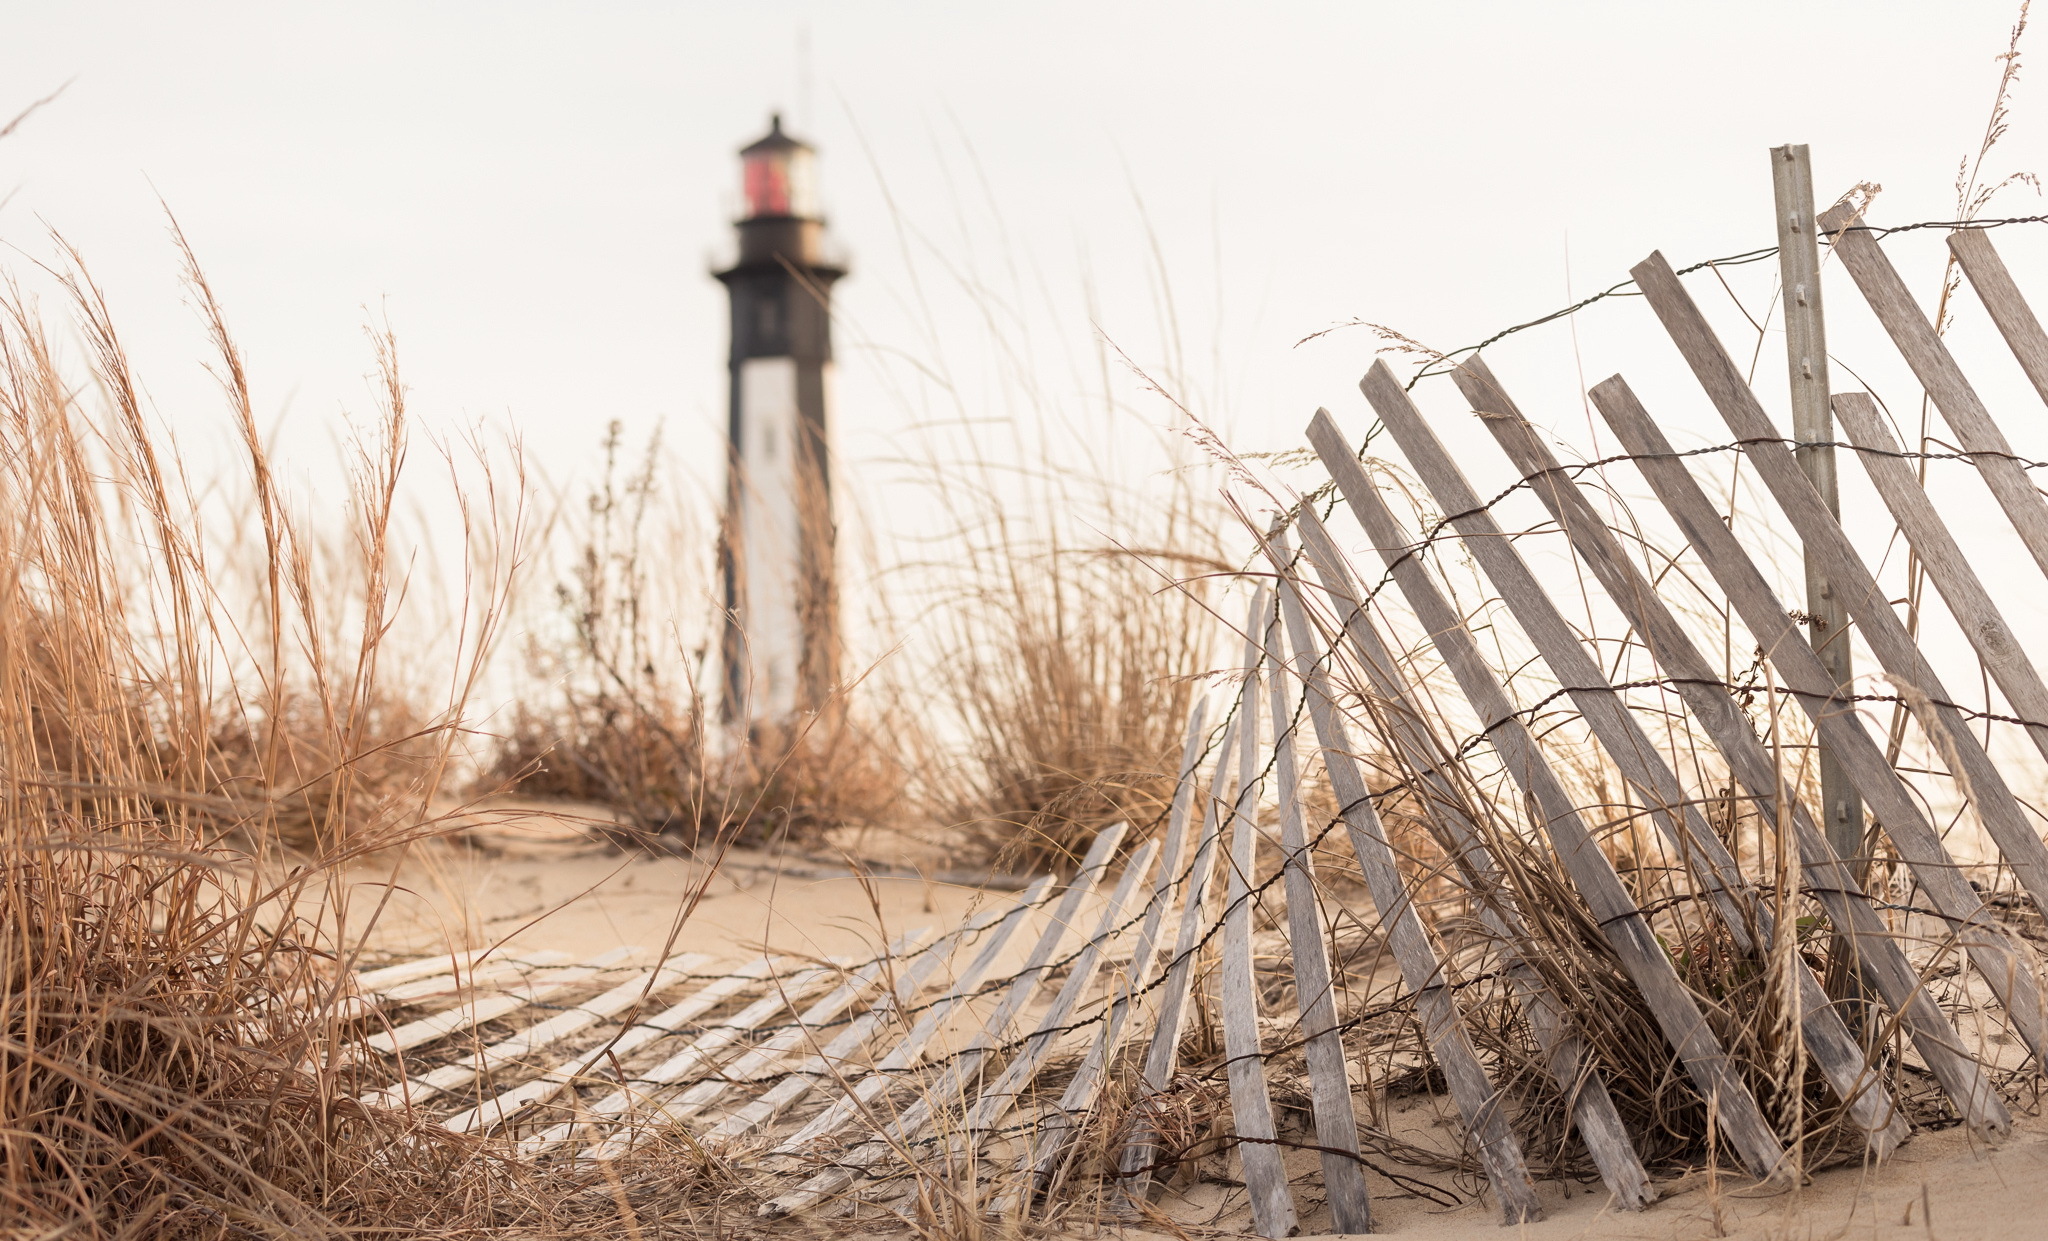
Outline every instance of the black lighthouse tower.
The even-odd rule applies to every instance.
[[[846,268],[828,259],[816,186],[813,148],[785,134],[778,115],[766,136],[741,150],[745,209],[738,223],[738,262],[716,275],[729,290],[731,317],[728,483],[722,559],[727,624],[723,644],[725,718],[750,730],[779,727],[824,706],[838,680],[839,647],[828,431],[833,383],[829,296]]]

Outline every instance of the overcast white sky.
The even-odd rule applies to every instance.
[[[176,211],[226,304],[286,449],[316,464],[341,409],[366,409],[364,311],[390,316],[423,419],[515,427],[547,470],[565,480],[592,462],[603,423],[665,424],[708,488],[716,483],[725,395],[723,291],[706,273],[729,232],[740,147],[778,107],[821,148],[823,197],[855,273],[841,288],[841,443],[855,467],[891,452],[932,393],[909,379],[923,367],[950,372],[970,410],[1016,410],[1018,375],[1040,385],[1040,413],[1097,387],[1091,320],[1147,367],[1168,367],[1167,323],[1178,324],[1187,389],[1246,448],[1290,447],[1318,403],[1361,425],[1356,387],[1374,342],[1353,330],[1296,349],[1297,339],[1354,316],[1387,323],[1436,346],[1458,345],[1614,281],[1653,247],[1681,262],[1772,243],[1767,147],[1811,142],[1823,203],[1859,179],[1884,183],[1877,222],[1948,217],[1956,161],[1977,146],[2015,6],[2007,0],[1936,3],[851,3],[7,3],[0,22],[0,114],[73,83],[0,148],[0,236],[20,271],[58,228],[81,248],[108,289],[165,417],[195,433],[221,424],[157,199]],[[1662,349],[1639,302],[1620,302],[1497,351],[1496,368],[1526,379],[1538,419],[1584,430],[1574,388]],[[1994,172],[2038,166],[2044,108],[2027,81]],[[1939,281],[1939,239],[1927,233],[1897,250],[1922,293]],[[1157,425],[1171,414],[1124,372],[1107,381]],[[2042,241],[2013,228],[1999,238],[2017,264],[2048,255]],[[1772,264],[1740,276],[1768,299]]]

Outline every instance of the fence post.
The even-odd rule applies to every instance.
[[[1834,448],[1822,445],[1834,440],[1820,281],[1816,216],[1808,145],[1773,147],[1771,154],[1794,437],[1796,461],[1836,517],[1840,511]],[[1848,685],[1853,674],[1847,610],[1830,581],[1810,555],[1805,563],[1807,628],[1809,640],[1837,685]],[[1824,834],[1838,856],[1850,861],[1860,883],[1866,871],[1863,816],[1860,798],[1829,748],[1822,742],[1819,757]]]

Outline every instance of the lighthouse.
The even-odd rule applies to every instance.
[[[782,727],[825,705],[838,679],[838,625],[828,432],[832,389],[830,293],[846,269],[826,258],[824,223],[817,198],[814,148],[785,134],[778,115],[767,135],[741,150],[744,210],[737,223],[738,259],[730,268],[714,273],[728,290],[731,314],[729,436],[727,502],[721,553],[726,623],[723,645],[725,719],[750,731]]]

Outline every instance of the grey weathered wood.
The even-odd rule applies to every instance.
[[[1290,955],[1295,975],[1300,1037],[1310,1081],[1314,1124],[1333,1230],[1342,1234],[1372,1231],[1370,1197],[1359,1158],[1358,1131],[1317,886],[1299,797],[1295,723],[1282,670],[1287,667],[1280,635],[1280,618],[1275,614],[1265,628],[1262,657],[1271,671],[1266,679],[1273,730],[1275,798],[1280,824]]]
[[[633,953],[633,948],[621,947],[591,959],[583,965],[539,970],[504,984],[498,994],[472,997],[442,1012],[366,1036],[360,1043],[370,1050],[390,1054],[420,1046],[488,1022],[556,994],[593,976],[597,971]]]
[[[1948,245],[1994,323],[2043,401],[2048,401],[2048,336],[1997,252],[1987,232],[1979,229],[1960,229],[1949,236]]]
[[[1780,822],[1777,804],[1784,785],[1773,759],[1709,661],[1554,456],[1480,357],[1463,362],[1458,382],[1467,399],[1636,632],[1738,782],[1749,792],[1764,822]],[[1970,1124],[1988,1132],[1999,1133],[2011,1124],[2008,1113],[1952,1025],[1926,993],[1900,945],[1860,887],[1853,871],[1795,795],[1788,806],[1807,886],[1829,911],[1837,932],[1876,992],[1897,1012],[1929,1067]],[[1810,973],[1801,977],[1802,1004],[1826,1003]],[[1769,935],[1769,910],[1760,929]]]
[[[653,1091],[714,1069],[721,1058],[742,1039],[797,1002],[828,984],[838,971],[832,966],[809,968],[787,979],[769,979],[769,993],[731,1016],[710,1026],[678,1051],[652,1067],[626,1076],[615,1089],[585,1110],[585,1116],[553,1126],[522,1141],[520,1154],[530,1158],[569,1141],[579,1129],[598,1124],[611,1126],[639,1106]]]
[[[1053,879],[1050,875],[1038,878],[1010,905],[985,912],[923,951],[894,977],[893,984],[863,1015],[853,1021],[810,1059],[757,1099],[729,1114],[699,1139],[706,1146],[723,1145],[764,1126],[795,1104],[865,1046],[882,1024],[896,1015],[917,996],[927,981],[942,967],[961,943],[984,932],[991,932],[968,987],[973,987],[1015,928],[1050,892]]]
[[[597,1066],[628,1055],[642,1045],[677,1030],[728,999],[761,983],[777,966],[775,958],[763,957],[735,972],[708,981],[706,985],[660,1013],[637,1020],[614,1040],[573,1057],[537,1078],[506,1091],[472,1109],[441,1121],[442,1126],[458,1134],[483,1130],[511,1120],[523,1110],[550,1099],[591,1072]]]
[[[1077,1118],[1095,1106],[1111,1062],[1136,1024],[1138,1004],[1155,976],[1159,932],[1182,878],[1181,867],[1197,785],[1197,771],[1206,730],[1207,698],[1198,698],[1190,714],[1157,878],[1124,983],[1090,1049],[1056,1106],[1041,1116],[1020,1160],[1016,1185],[995,1213],[1007,1217],[1023,1206],[1055,1173],[1074,1133]]]
[[[1664,435],[1618,375],[1591,389],[1594,403],[1717,582],[1796,701],[1835,750],[1901,858],[2008,1011],[2023,1040],[2040,1057],[2044,1019],[2033,954],[2005,931],[1965,878],[1917,801],[1851,704],[1845,703],[1776,595]]]
[[[790,1023],[712,1074],[690,1083],[680,1095],[645,1111],[635,1110],[631,1126],[583,1152],[582,1158],[601,1161],[616,1158],[630,1151],[657,1127],[682,1121],[716,1104],[729,1091],[772,1069],[817,1029],[834,1021],[872,987],[894,970],[901,955],[911,952],[930,935],[929,928],[921,928],[905,934],[885,947],[881,955],[852,973],[824,997],[812,1003]]]
[[[1256,794],[1246,795],[1258,785],[1259,656],[1258,637],[1263,630],[1269,595],[1262,587],[1256,594],[1246,628],[1245,675],[1238,707],[1239,794],[1232,818],[1223,929],[1219,963],[1221,1002],[1219,1006],[1235,1137],[1252,1212],[1253,1232],[1268,1238],[1290,1237],[1298,1230],[1298,1218],[1277,1138],[1258,1026],[1259,995],[1254,972],[1250,927],[1256,859]]]
[[[926,1010],[915,1025],[874,1067],[829,1107],[771,1151],[773,1157],[791,1157],[846,1127],[895,1084],[903,1073],[918,1063],[927,1044],[954,1010],[977,993],[982,978],[992,966],[1015,924],[1005,922],[1003,934],[994,937],[956,979],[948,992]],[[1115,847],[1104,848],[1099,835],[1074,880],[1067,888],[1048,925],[1035,944],[1022,972],[1013,981],[1013,988],[1035,978],[1063,938],[1072,913],[1092,888]],[[1120,840],[1125,826],[1120,823],[1109,829]]]
[[[1793,428],[1797,461],[1832,512],[1839,516],[1838,481],[1829,404],[1830,389],[1811,164],[1807,145],[1773,147],[1771,157]],[[1809,559],[1805,565],[1809,639],[1839,686],[1853,681],[1852,647],[1846,607],[1821,568]],[[1853,785],[1825,744],[1819,748],[1822,825],[1833,851],[1842,858],[1859,858],[1863,851],[1863,813]]]
[[[1747,457],[1808,548],[1840,590],[1868,646],[1886,671],[1928,697],[1942,729],[1945,753],[1952,753],[1962,769],[1955,773],[1968,787],[1977,815],[2021,885],[2042,908],[2048,908],[2048,847],[1928,660],[1919,649],[1854,546],[1796,466],[1746,382],[1661,254],[1654,254],[1630,272],[1725,422],[1747,444]],[[1870,249],[1886,273],[1891,269],[1866,233],[1851,230],[1837,238],[1837,250],[1864,255],[1858,262],[1868,275]],[[2038,1005],[2031,1005],[2036,1029],[2042,1024]]]
[[[1081,998],[1094,981],[1100,959],[1120,931],[1135,892],[1159,853],[1161,841],[1147,841],[1129,860],[1088,941],[1076,957],[1065,980],[1030,1035],[994,1082],[984,1088],[960,1125],[964,1141],[978,1144],[1006,1116],[1023,1090],[1028,1088],[1056,1046]],[[955,1154],[965,1148],[955,1145]]]
[[[1414,554],[1414,544],[1351,453],[1343,437],[1326,413],[1319,412],[1308,429],[1311,441],[1386,564],[1392,578],[1422,622],[1467,699],[1480,716],[1510,775],[1533,801],[1557,855],[1666,1038],[1690,1073],[1702,1097],[1717,1103],[1722,1131],[1752,1174],[1763,1180],[1784,1177],[1783,1147],[1645,918],[1586,826],[1563,783],[1555,774],[1468,630]]]
[[[1159,998],[1160,1011],[1147,1052],[1142,1079],[1147,1090],[1163,1089],[1176,1072],[1186,1002],[1194,966],[1194,953],[1201,934],[1208,886],[1214,867],[1225,804],[1223,769],[1230,757],[1232,741],[1241,727],[1234,720],[1225,730],[1204,813],[1203,832],[1198,847],[1172,957]]]
[[[1148,840],[1127,861],[1092,935],[1074,959],[1067,977],[1014,1057],[974,1101],[946,1144],[946,1162],[957,1168],[967,1162],[967,1175],[973,1175],[973,1157],[1036,1077],[1064,1034],[1083,993],[1093,984],[1102,956],[1121,934],[1134,895],[1159,854],[1158,840]],[[899,1127],[893,1136],[900,1143],[920,1138],[920,1132]],[[937,1107],[927,1111],[921,1126],[928,1129],[941,1115]],[[887,1154],[887,1146],[871,1148]]]
[[[1623,777],[1651,811],[1651,821],[1694,872],[1704,878],[1738,951],[1753,952],[1773,939],[1769,913],[1668,762],[1500,527],[1384,362],[1373,369],[1362,386],[1420,478],[1452,520],[1463,541],[1566,691]],[[1877,1157],[1884,1158],[1906,1135],[1906,1128],[1888,1091],[1868,1069],[1862,1048],[1818,982],[1802,965],[1795,981],[1802,991],[1801,1029],[1811,1060],[1863,1130]],[[1460,377],[1466,383],[1476,383],[1476,373]]]
[[[1652,823],[1705,882],[1739,951],[1754,951],[1772,938],[1769,914],[1668,763],[1485,506],[1383,362],[1373,368],[1362,387],[1424,483],[1452,520],[1465,544],[1562,685],[1625,780],[1651,810]],[[1868,1069],[1862,1049],[1812,974],[1801,966],[1796,979],[1802,991],[1801,1031],[1813,1062],[1864,1131],[1876,1156],[1883,1158],[1906,1136],[1906,1128],[1888,1092]]]
[[[492,956],[468,970],[449,967],[450,958],[440,957],[405,964],[417,968],[383,981],[376,989],[345,997],[341,1011],[347,1019],[359,1019],[384,1010],[428,1004],[452,999],[477,991],[528,975],[536,969],[570,963],[571,955],[557,951],[539,951],[510,956]],[[482,958],[484,950],[464,955],[471,959]]]
[[[937,1120],[951,1112],[980,1079],[980,1071],[987,1058],[999,1049],[1010,1026],[1033,995],[1048,969],[1042,964],[1020,976],[1003,1003],[945,1073],[924,1088],[919,1099],[874,1138],[834,1157],[833,1164],[796,1188],[764,1203],[757,1211],[762,1217],[777,1218],[803,1211],[846,1189],[876,1164],[922,1136]],[[1085,958],[1092,977],[1092,966],[1101,941],[1115,925],[1115,917],[1143,874],[1132,866],[1119,883],[1100,928],[1076,958],[1077,966]],[[1156,850],[1156,842],[1148,842],[1136,856],[1148,865]],[[1079,989],[1063,986],[1062,993],[1078,998]],[[1020,1083],[1004,1087],[1013,1095]]]
[[[366,996],[379,995],[393,987],[416,980],[460,971],[492,949],[484,947],[443,955],[429,956],[357,973],[353,981],[358,994]]]
[[[1966,451],[1977,455],[1973,462],[2039,568],[2048,575],[2048,505],[2014,457],[2011,446],[1874,237],[1856,221],[1852,210],[1844,203],[1821,215],[1820,226],[1830,236],[1834,253],[1851,275],[1899,352]],[[1990,245],[1978,232],[1952,234],[1951,245],[1975,286],[1991,289],[1994,296],[1983,299],[2002,332],[2023,327],[2015,311],[2018,296],[2008,277],[2001,289],[1994,267],[1985,261]],[[1939,699],[1929,686],[1908,675],[1907,679]],[[1845,582],[1842,589],[1852,603],[1856,590]],[[2024,364],[2029,355],[2014,348]]]
[[[2031,722],[2025,731],[2039,752],[2048,758],[2048,689],[2022,643],[2002,615],[1965,553],[1940,517],[1912,469],[1898,454],[1899,447],[1884,425],[1875,401],[1866,392],[1836,395],[1833,402],[1851,442],[1868,451],[1858,454],[1866,471],[1955,618],[2017,716]]]
[[[1619,1209],[1642,1210],[1657,1197],[1599,1071],[1589,1061],[1575,1022],[1569,1020],[1545,982],[1522,955],[1530,940],[1504,876],[1478,824],[1467,815],[1460,791],[1452,786],[1449,750],[1429,729],[1393,657],[1365,612],[1359,587],[1342,554],[1312,508],[1306,507],[1296,516],[1305,551],[1337,615],[1340,628],[1380,701],[1382,728],[1394,750],[1429,793],[1422,804],[1446,831],[1447,842],[1475,897],[1479,918],[1505,950],[1508,986],[1527,1015],[1544,1061]],[[1351,763],[1354,795],[1363,796],[1364,780]],[[1336,748],[1349,756],[1339,720]]]
[[[1159,1158],[1158,1133],[1145,1117],[1145,1103],[1168,1088],[1176,1071],[1186,1004],[1207,913],[1209,885],[1221,851],[1221,830],[1228,811],[1226,803],[1227,772],[1238,727],[1235,719],[1225,726],[1203,811],[1202,827],[1188,881],[1175,946],[1159,988],[1153,1029],[1138,1086],[1141,1093],[1137,1117],[1119,1160],[1125,1209],[1149,1196],[1154,1183],[1149,1169]]]
[[[632,1006],[644,996],[677,984],[691,971],[708,964],[713,959],[700,953],[682,953],[668,960],[655,970],[642,972],[594,998],[560,1012],[494,1044],[477,1050],[469,1058],[436,1068],[423,1075],[363,1094],[358,1101],[366,1107],[417,1105],[437,1095],[465,1086],[493,1069],[515,1063],[568,1036]]]
[[[1479,1059],[1449,990],[1439,955],[1411,899],[1338,712],[1321,648],[1291,575],[1291,550],[1282,534],[1272,540],[1276,569],[1282,574],[1281,604],[1291,640],[1295,676],[1302,683],[1328,776],[1359,865],[1380,915],[1381,927],[1409,990],[1414,994],[1425,1037],[1451,1091],[1496,1196],[1504,1225],[1538,1221],[1544,1217],[1520,1144],[1508,1122],[1502,1098]],[[1275,669],[1286,666],[1276,636],[1267,649]],[[1293,928],[1294,950],[1299,953],[1303,929]],[[1283,709],[1275,675],[1275,712]],[[1286,809],[1286,772],[1282,772],[1283,815]],[[1289,886],[1290,915],[1296,902],[1295,889]],[[1353,1141],[1344,1148],[1356,1152],[1354,1121]],[[1343,1102],[1349,1112],[1348,1087]]]
[[[896,1075],[916,1062],[924,1043],[909,1039],[832,1109],[772,1151],[773,1156],[798,1156],[858,1116],[870,1116],[880,1136],[835,1157],[833,1164],[794,1189],[760,1205],[756,1213],[764,1218],[777,1218],[805,1210],[842,1191],[906,1139],[922,1132],[934,1117],[953,1104],[978,1077],[983,1060],[1001,1045],[1009,1028],[1034,997],[1083,902],[1094,891],[1127,827],[1118,823],[1099,834],[1023,968],[1013,977],[1003,999],[937,1080],[926,1085],[919,1100],[886,1126],[870,1115],[870,1106],[893,1082]],[[937,1030],[934,1021],[924,1038]]]

